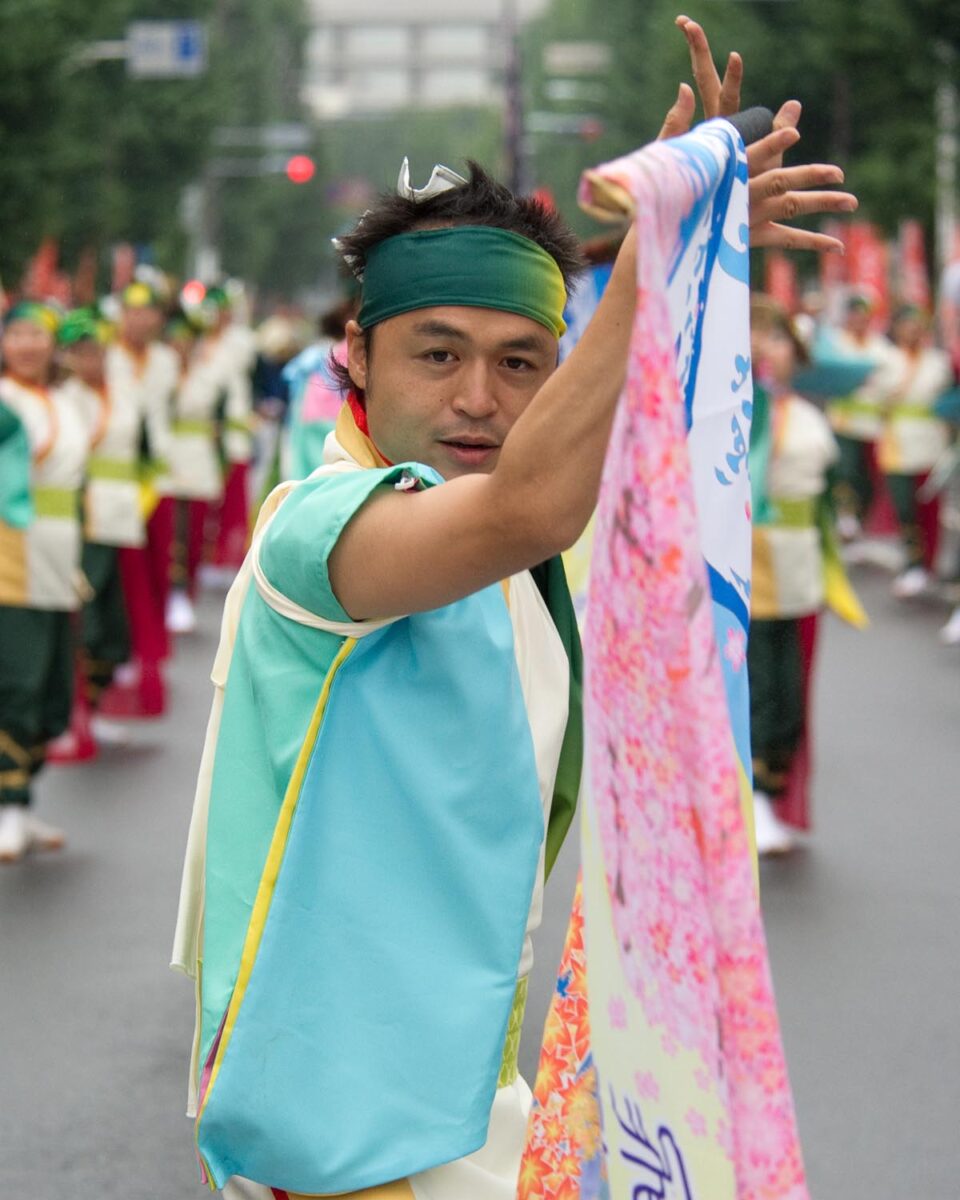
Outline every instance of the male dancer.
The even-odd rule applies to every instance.
[[[578,266],[572,234],[533,201],[517,199],[475,166],[467,182],[440,168],[426,189],[384,198],[339,245],[346,262],[363,281],[363,307],[347,329],[349,393],[323,468],[301,484],[283,485],[266,503],[252,551],[227,602],[214,705],[188,853],[174,962],[201,978],[193,1077],[199,1149],[208,1176],[232,1198],[347,1193],[421,1200],[503,1200],[514,1195],[530,1092],[516,1074],[516,1043],[545,876],[570,820],[579,777],[578,656],[571,607],[555,556],[577,538],[594,506],[606,444],[623,378],[635,297],[634,237],[628,235],[594,320],[562,368],[556,365],[566,286]],[[827,165],[780,170],[778,157],[798,136],[783,127],[755,150],[752,224],[759,240],[827,249],[830,239],[770,226],[786,213],[853,210],[854,197],[807,189],[840,182],[841,172]]]

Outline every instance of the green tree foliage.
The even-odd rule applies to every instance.
[[[87,246],[99,252],[105,283],[109,246],[128,240],[176,271],[184,267],[187,240],[180,213],[184,186],[200,179],[212,155],[212,134],[218,126],[299,120],[300,48],[303,44],[303,0],[97,0],[93,5],[69,0],[0,0],[0,279],[13,288],[44,235],[58,238],[62,259],[69,268]],[[320,184],[297,187],[280,174],[267,178],[223,181],[216,193],[226,269],[287,291],[308,280],[311,267],[303,250],[314,244],[323,225]],[[204,19],[211,34],[208,72],[196,79],[144,80],[130,78],[122,61],[81,62],[82,48],[99,41],[120,39],[131,19]]]
[[[260,177],[225,178],[212,185],[218,238],[226,271],[257,282],[265,289],[287,295],[316,280],[327,254],[327,225],[320,171],[307,184],[293,184],[282,172]],[[302,48],[306,40],[303,0],[219,0],[214,29],[213,50],[221,97],[217,124],[233,127],[258,127],[303,120],[299,91]],[[307,150],[316,162],[320,157],[319,141]],[[225,149],[221,157],[233,157],[237,152]],[[256,150],[251,157],[264,157],[264,150]]]
[[[838,161],[846,168],[847,184],[861,196],[861,214],[892,230],[902,216],[917,216],[931,225],[935,184],[935,91],[950,69],[943,54],[960,52],[960,5],[931,0],[873,0],[867,5],[841,0],[692,0],[683,11],[703,24],[719,61],[736,48],[745,60],[744,105],[763,104],[775,109],[788,97],[804,103],[803,140],[790,161]],[[607,129],[601,145],[567,147],[582,168],[606,153],[623,153],[655,135],[681,80],[692,81],[686,43],[673,24],[679,6],[671,0],[555,0],[529,40],[602,38],[610,44],[613,57],[601,110]],[[563,160],[549,147],[538,146],[536,161],[540,177],[547,181]],[[532,103],[546,103],[540,78]],[[564,190],[569,194],[570,163],[565,164]]]

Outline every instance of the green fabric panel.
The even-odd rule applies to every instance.
[[[99,663],[110,663],[117,666],[129,659],[131,649],[129,627],[119,567],[119,556],[117,547],[85,542],[82,554],[82,569],[95,594],[83,607],[81,619],[81,639],[84,650],[89,659]]]
[[[323,476],[303,483],[292,491],[271,522],[261,549],[260,562],[268,580],[282,594],[306,610],[330,621],[344,623],[352,620],[334,595],[329,578],[328,559],[346,524],[378,488],[393,485],[406,474],[430,485],[440,478],[430,468],[414,464],[401,464],[390,468],[358,470]]]
[[[751,747],[753,757],[774,770],[783,770],[800,741],[804,726],[801,644],[799,634],[800,623],[796,618],[752,621],[748,646],[748,665],[751,706]]]
[[[548,878],[574,818],[582,773],[584,744],[583,721],[583,657],[578,625],[561,557],[557,556],[534,568],[531,572],[556,627],[570,664],[569,705],[568,722],[562,746],[552,806],[546,836],[545,859],[545,874]]]
[[[31,755],[30,775],[42,765],[42,746],[67,728],[73,699],[74,669],[71,617],[70,613],[14,606],[0,606],[0,728],[21,752],[28,751]],[[6,783],[0,783],[0,803],[28,804],[30,800],[29,781],[8,776]],[[8,756],[0,756],[0,772],[24,767],[23,761],[15,762]]]
[[[26,529],[34,518],[30,487],[31,452],[26,432],[18,416],[0,400],[0,520],[13,528]]]
[[[497,1086],[501,1088],[511,1086],[516,1080],[519,1074],[518,1063],[520,1043],[529,987],[529,975],[518,981],[510,1016]]]
[[[318,421],[308,422],[291,422],[289,435],[290,441],[290,466],[292,477],[302,479],[306,478],[322,464],[324,447],[327,436],[334,428],[335,422]]]
[[[755,384],[748,463],[750,472],[752,516],[754,525],[769,524],[771,519],[769,500],[767,492],[767,478],[771,446],[770,413],[770,396],[761,386]]]

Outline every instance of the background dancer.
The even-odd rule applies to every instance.
[[[100,711],[117,717],[147,717],[161,715],[167,702],[162,667],[171,650],[165,626],[172,533],[172,506],[167,494],[172,439],[170,426],[172,398],[180,371],[175,352],[159,340],[163,323],[162,299],[148,283],[136,281],[122,291],[118,339],[107,349],[107,385],[119,404],[137,408],[144,431],[141,458],[141,479],[147,485],[151,511],[146,514],[146,543],[140,547],[122,547],[119,558],[131,633],[133,659],[118,672],[113,685],[104,695]]]
[[[68,728],[74,687],[74,661],[71,616],[79,610],[81,594],[80,565],[81,551],[80,496],[91,436],[79,410],[52,381],[58,315],[47,305],[24,301],[7,312],[0,342],[0,443],[2,453],[4,507],[0,513],[0,862],[18,861],[29,849],[60,849],[65,834],[39,820],[32,810],[32,781],[44,764],[47,744]]]

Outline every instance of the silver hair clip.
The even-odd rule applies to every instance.
[[[405,157],[402,162],[397,185],[397,192],[400,197],[419,203],[466,183],[466,179],[451,169],[441,164],[436,164],[426,185],[419,189],[411,187],[409,158]]]
[[[402,162],[397,185],[397,193],[400,197],[417,203],[441,194],[456,187],[467,183],[466,179],[451,169],[441,164],[435,165],[427,184],[422,188],[418,189],[411,187],[409,158],[405,157]],[[358,280],[362,282],[362,271],[352,256],[343,254],[342,246],[339,238],[335,237],[330,240],[335,250],[342,255],[346,264]],[[357,228],[361,226],[367,213],[360,218]]]

